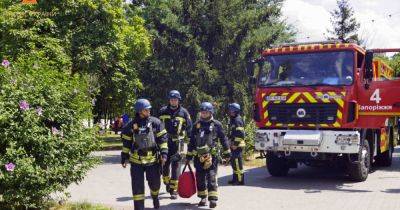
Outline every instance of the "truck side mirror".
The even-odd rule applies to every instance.
[[[371,80],[373,77],[373,59],[374,55],[373,51],[368,51],[366,52],[365,63],[366,63],[365,68],[365,76],[364,76],[366,80]]]
[[[256,64],[252,61],[250,61],[247,63],[246,70],[247,76],[252,77],[254,76],[254,64]]]

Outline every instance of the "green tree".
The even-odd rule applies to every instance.
[[[383,55],[377,54],[379,55],[375,55],[375,60],[379,60],[388,65],[393,69],[395,73],[395,77],[399,77],[400,73],[400,53],[397,53],[390,57],[386,55],[382,54]]]
[[[352,40],[357,41],[355,42],[360,42],[360,40],[357,33],[360,25],[357,21],[354,16],[354,10],[349,4],[348,0],[337,0],[337,8],[331,12],[331,22],[333,29],[327,32],[332,35],[328,39],[337,39],[343,42],[348,42]]]
[[[396,53],[393,57],[392,56],[389,62],[389,65],[393,68],[396,73],[397,77],[400,76],[400,53]]]
[[[137,75],[137,67],[139,62],[149,55],[150,51],[150,38],[144,26],[144,20],[130,10],[122,0],[103,0],[99,1],[79,0],[54,0],[50,1],[42,1],[38,6],[48,13],[55,14],[53,18],[60,32],[59,34],[65,45],[68,53],[71,57],[72,63],[71,70],[72,74],[79,73],[86,73],[90,75],[93,82],[94,90],[99,90],[96,94],[96,99],[95,114],[102,118],[106,118],[107,113],[112,113],[111,111],[119,113],[129,110],[135,98],[135,92],[142,87]]]
[[[247,87],[248,79],[245,73],[245,66],[248,61],[259,56],[259,51],[275,43],[290,41],[294,35],[281,16],[282,1],[276,0],[272,1],[238,0],[217,0],[213,1],[191,0],[150,0],[146,1],[133,1],[132,7],[142,14],[146,21],[146,25],[153,38],[153,55],[145,62],[140,70],[140,78],[144,85],[144,90],[140,95],[150,98],[154,103],[156,108],[166,103],[165,96],[170,89],[178,89],[185,95],[184,103],[194,115],[200,102],[204,100],[213,101],[217,107],[217,115],[221,116],[225,110],[225,106],[228,102],[237,101],[243,105],[246,114],[249,115],[252,102]]]
[[[2,15],[0,17],[0,59],[6,58],[12,62],[22,55],[37,54],[37,53],[47,57],[50,64],[61,70],[67,70],[71,63],[71,60],[66,51],[63,47],[61,39],[57,38],[57,27],[54,21],[33,9],[33,6],[20,4],[20,1],[3,1],[0,5],[0,11]]]
[[[22,5],[19,1],[9,0],[2,2],[2,7],[8,16],[1,17],[5,20],[1,33],[1,46],[5,46],[0,51],[0,57],[7,55],[11,59],[21,52],[37,49],[47,50],[47,57],[60,57],[64,62],[59,64],[68,67],[71,74],[90,75],[91,88],[92,96],[96,98],[94,114],[101,118],[106,118],[108,114],[114,114],[128,111],[136,96],[135,94],[142,86],[137,74],[137,65],[150,54],[150,37],[144,26],[144,20],[140,17],[122,0],[101,0],[97,1],[83,0],[43,0],[34,5]]]

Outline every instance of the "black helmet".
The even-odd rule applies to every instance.
[[[203,111],[208,111],[212,113],[212,114],[214,113],[214,109],[213,105],[209,102],[203,102],[202,104],[201,102],[200,110]]]
[[[170,99],[174,99],[175,98],[181,100],[181,96],[179,91],[175,90],[171,90],[168,95],[169,100]]]
[[[228,110],[232,112],[239,113],[241,110],[241,108],[239,104],[237,103],[232,103],[228,105]]]
[[[151,109],[152,107],[149,100],[145,99],[138,99],[137,102],[136,102],[134,107],[136,112],[139,112],[145,109]]]

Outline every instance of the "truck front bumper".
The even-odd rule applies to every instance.
[[[338,153],[351,154],[358,153],[360,149],[360,133],[357,131],[343,131],[321,130],[261,130],[262,129],[256,131],[255,146],[256,150],[271,151],[281,151],[287,154],[291,152],[309,152],[314,154],[321,153]]]

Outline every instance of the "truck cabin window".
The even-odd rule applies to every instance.
[[[259,75],[258,86],[294,86],[331,85],[335,86],[352,85],[354,78],[354,56],[352,51],[337,51],[333,52],[321,52],[298,54],[277,55],[273,55],[265,57],[265,61],[259,66]]]

